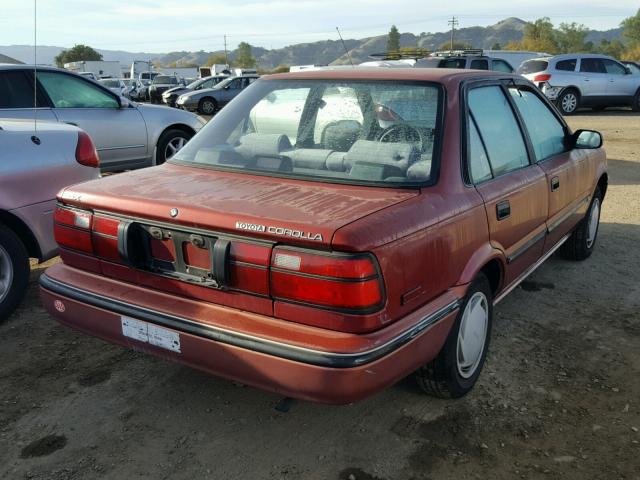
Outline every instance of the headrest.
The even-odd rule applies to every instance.
[[[268,134],[253,133],[242,136],[239,141],[239,145],[235,149],[246,158],[250,158],[258,156],[276,156],[281,154],[281,152],[291,149],[292,147],[288,137],[282,134]]]

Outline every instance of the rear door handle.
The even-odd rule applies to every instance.
[[[499,221],[505,219],[509,217],[511,212],[510,207],[510,203],[507,199],[496,204],[496,212],[497,220]]]
[[[551,191],[553,192],[559,189],[560,185],[559,177],[553,177],[551,180]]]

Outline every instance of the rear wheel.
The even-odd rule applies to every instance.
[[[565,115],[570,115],[576,112],[579,106],[579,95],[576,90],[568,89],[561,93],[557,100],[557,105],[561,112]]]
[[[29,258],[25,247],[18,237],[10,230],[0,224],[0,321],[7,318],[15,309],[19,304],[24,295],[27,287],[29,274]]]
[[[443,398],[451,397],[455,398],[463,396],[471,390],[477,381],[485,361],[491,333],[493,310],[492,295],[489,282],[485,274],[481,274],[471,283],[465,298],[455,322],[441,351],[435,359],[419,369],[416,373],[416,380],[421,389],[428,394]]]
[[[198,113],[205,115],[212,115],[216,112],[217,108],[217,104],[215,100],[209,97],[205,97],[199,101],[198,108]]]
[[[589,210],[583,219],[560,249],[560,253],[565,259],[579,261],[587,259],[592,254],[597,237],[599,226],[602,198],[601,192],[598,186],[594,193]]]
[[[163,133],[158,141],[156,153],[156,165],[159,165],[172,158],[189,140],[194,135],[183,130],[177,129],[170,129]]]

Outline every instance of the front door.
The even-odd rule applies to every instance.
[[[583,99],[585,103],[592,102],[596,102],[598,98],[606,97],[607,91],[608,77],[602,60],[598,58],[581,58],[579,68],[581,81],[579,86],[581,90]]]
[[[505,285],[509,284],[540,258],[545,239],[548,208],[546,177],[541,168],[530,160],[530,154],[506,90],[502,85],[484,85],[468,90],[469,122],[469,143],[468,151],[471,180],[484,200],[489,229],[490,240],[493,246],[503,252],[507,261],[505,272]]]
[[[146,125],[139,111],[133,106],[121,108],[116,96],[90,81],[68,73],[52,71],[43,71],[38,73],[38,80],[52,102],[53,110],[59,121],[76,125],[86,131],[92,139],[99,153],[101,165],[115,167],[119,165],[130,166],[132,162],[144,161],[151,153],[148,149]]]

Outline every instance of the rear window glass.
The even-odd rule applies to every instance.
[[[466,59],[464,58],[449,58],[451,59],[446,59],[441,61],[439,68],[465,69],[466,63]]]
[[[567,59],[569,60],[564,60],[556,62],[556,70],[565,71],[575,71],[576,66],[577,62],[577,59]]]
[[[548,62],[544,60],[530,60],[525,62],[519,67],[518,72],[520,74],[527,74],[539,72],[546,70],[548,66]]]
[[[174,161],[206,167],[268,175],[359,184],[423,184],[431,180],[434,146],[440,136],[439,123],[442,96],[440,87],[429,83],[407,84],[401,82],[321,80],[265,80],[257,82],[241,94],[215,117],[205,128],[174,157]]]
[[[167,76],[159,75],[154,78],[152,83],[155,84],[177,84],[177,78],[172,76]]]

